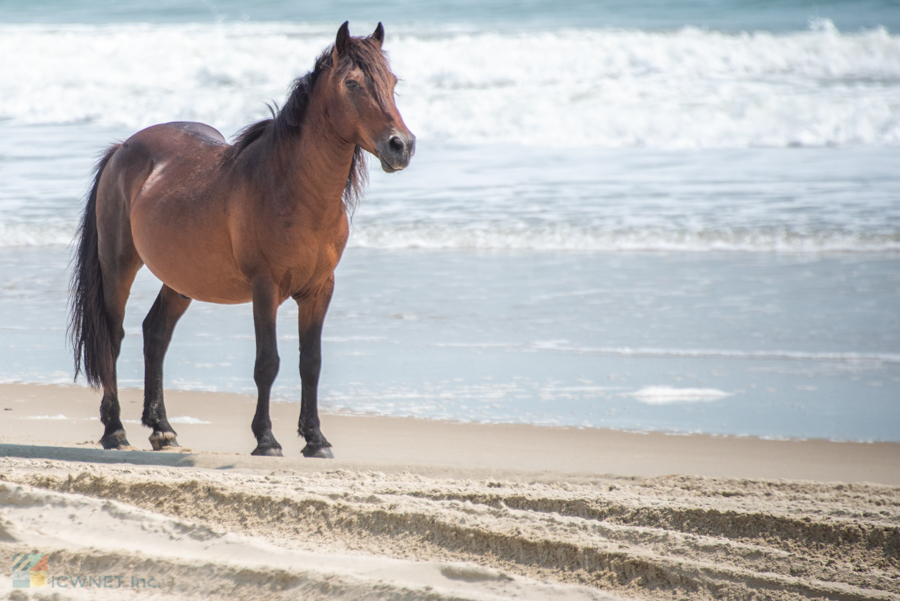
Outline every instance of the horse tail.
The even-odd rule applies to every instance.
[[[78,243],[73,259],[74,267],[71,279],[68,336],[74,351],[76,381],[83,368],[87,383],[93,387],[101,386],[105,388],[114,386],[115,359],[113,353],[112,333],[107,314],[104,296],[103,279],[99,254],[96,203],[99,184],[103,171],[121,144],[116,144],[107,149],[95,167],[93,184],[88,195],[85,209],[78,231]]]

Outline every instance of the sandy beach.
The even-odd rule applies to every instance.
[[[471,424],[379,417],[323,415],[323,428],[335,446],[335,460],[310,460],[300,457],[301,442],[293,435],[298,405],[278,402],[273,407],[274,430],[285,450],[285,458],[251,458],[252,397],[214,393],[172,392],[166,400],[183,448],[181,453],[152,452],[140,419],[140,391],[123,391],[123,415],[133,451],[100,450],[96,393],[81,387],[0,384],[0,561],[9,567],[16,553],[48,554],[48,588],[12,588],[11,572],[0,573],[0,586],[11,599],[231,598],[318,599],[612,599],[801,599],[900,599],[900,445],[893,443],[847,443],[631,433],[602,430]]]

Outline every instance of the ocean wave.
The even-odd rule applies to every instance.
[[[544,350],[627,357],[642,357],[727,358],[736,359],[810,361],[849,363],[888,363],[895,364],[900,363],[900,353],[830,352],[816,352],[781,350],[766,350],[762,351],[715,349],[642,348],[622,347],[580,347],[554,341],[534,343],[535,350]]]
[[[900,37],[879,29],[847,34],[823,20],[807,31],[778,34],[763,32],[733,34],[689,28],[665,32],[634,30],[570,29],[509,33],[455,28],[392,30],[386,45],[400,78],[398,103],[408,124],[422,140],[570,147],[737,148],[768,146],[900,145]],[[196,120],[210,123],[228,132],[268,114],[264,102],[283,99],[291,79],[309,70],[317,53],[333,40],[333,28],[285,23],[219,23],[213,24],[0,25],[0,120],[14,124],[90,123],[132,129],[170,120]]]
[[[729,251],[807,253],[840,252],[900,252],[900,238],[896,234],[842,233],[829,232],[811,233],[710,230],[705,231],[615,230],[593,229],[564,224],[550,224],[543,226],[515,229],[502,224],[460,224],[456,226],[425,226],[417,228],[388,225],[355,228],[349,242],[349,248],[421,249],[444,250],[535,250],[558,251],[685,251],[690,252]]]
[[[423,224],[416,226],[368,221],[365,226],[354,226],[347,248],[447,250],[614,252],[618,251],[741,252],[811,253],[872,252],[900,252],[900,236],[893,234],[847,233],[832,232],[812,233],[709,230],[705,231],[655,230],[651,228],[640,230],[607,230],[562,223],[549,223],[518,228],[503,224],[460,223],[443,225]],[[0,247],[47,246],[69,246],[76,233],[74,224],[19,223],[15,224],[0,224]]]
[[[539,351],[555,351],[571,353],[623,357],[711,358],[788,361],[810,361],[861,364],[900,363],[900,354],[896,353],[836,352],[820,352],[781,350],[750,350],[704,349],[629,347],[591,347],[572,345],[566,341],[538,341],[530,343],[496,342],[490,343],[433,343],[432,346],[458,348],[491,348],[524,349]]]
[[[0,247],[45,246],[62,246],[69,245],[74,239],[76,232],[76,227],[74,223],[60,223],[56,224],[40,223],[2,223],[3,215],[0,213]]]

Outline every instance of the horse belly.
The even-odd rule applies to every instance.
[[[167,257],[154,256],[151,252],[151,257],[145,260],[145,264],[151,272],[165,284],[183,296],[200,301],[221,304],[237,304],[252,301],[252,292],[249,282],[234,274],[227,273],[220,265],[210,261],[186,256],[184,261],[172,261]]]
[[[135,245],[141,258],[150,271],[165,284],[177,292],[190,298],[207,302],[230,304],[247,302],[251,300],[250,284],[235,267],[231,255],[218,250],[222,247],[209,238],[197,235],[193,237],[185,232],[172,231],[163,236],[149,232],[144,233],[144,227],[133,225]]]
[[[190,298],[207,302],[230,304],[247,302],[252,299],[250,283],[237,267],[222,206],[210,198],[185,197],[177,194],[166,195],[148,194],[138,197],[132,205],[131,222],[134,244],[143,262],[154,275],[175,291]]]

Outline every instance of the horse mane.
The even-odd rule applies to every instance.
[[[294,81],[287,100],[279,110],[269,106],[273,116],[247,126],[238,133],[227,158],[234,160],[256,143],[262,148],[272,148],[282,140],[298,137],[302,133],[312,92],[319,77],[327,69],[333,68],[333,44],[318,56],[313,70]],[[368,38],[350,38],[349,46],[343,51],[336,69],[342,74],[350,70],[355,64],[375,86],[377,100],[383,107],[389,102],[391,73],[385,56],[378,43]],[[368,180],[368,173],[365,152],[358,144],[354,150],[351,166],[342,198],[348,212],[352,215],[361,197]]]

